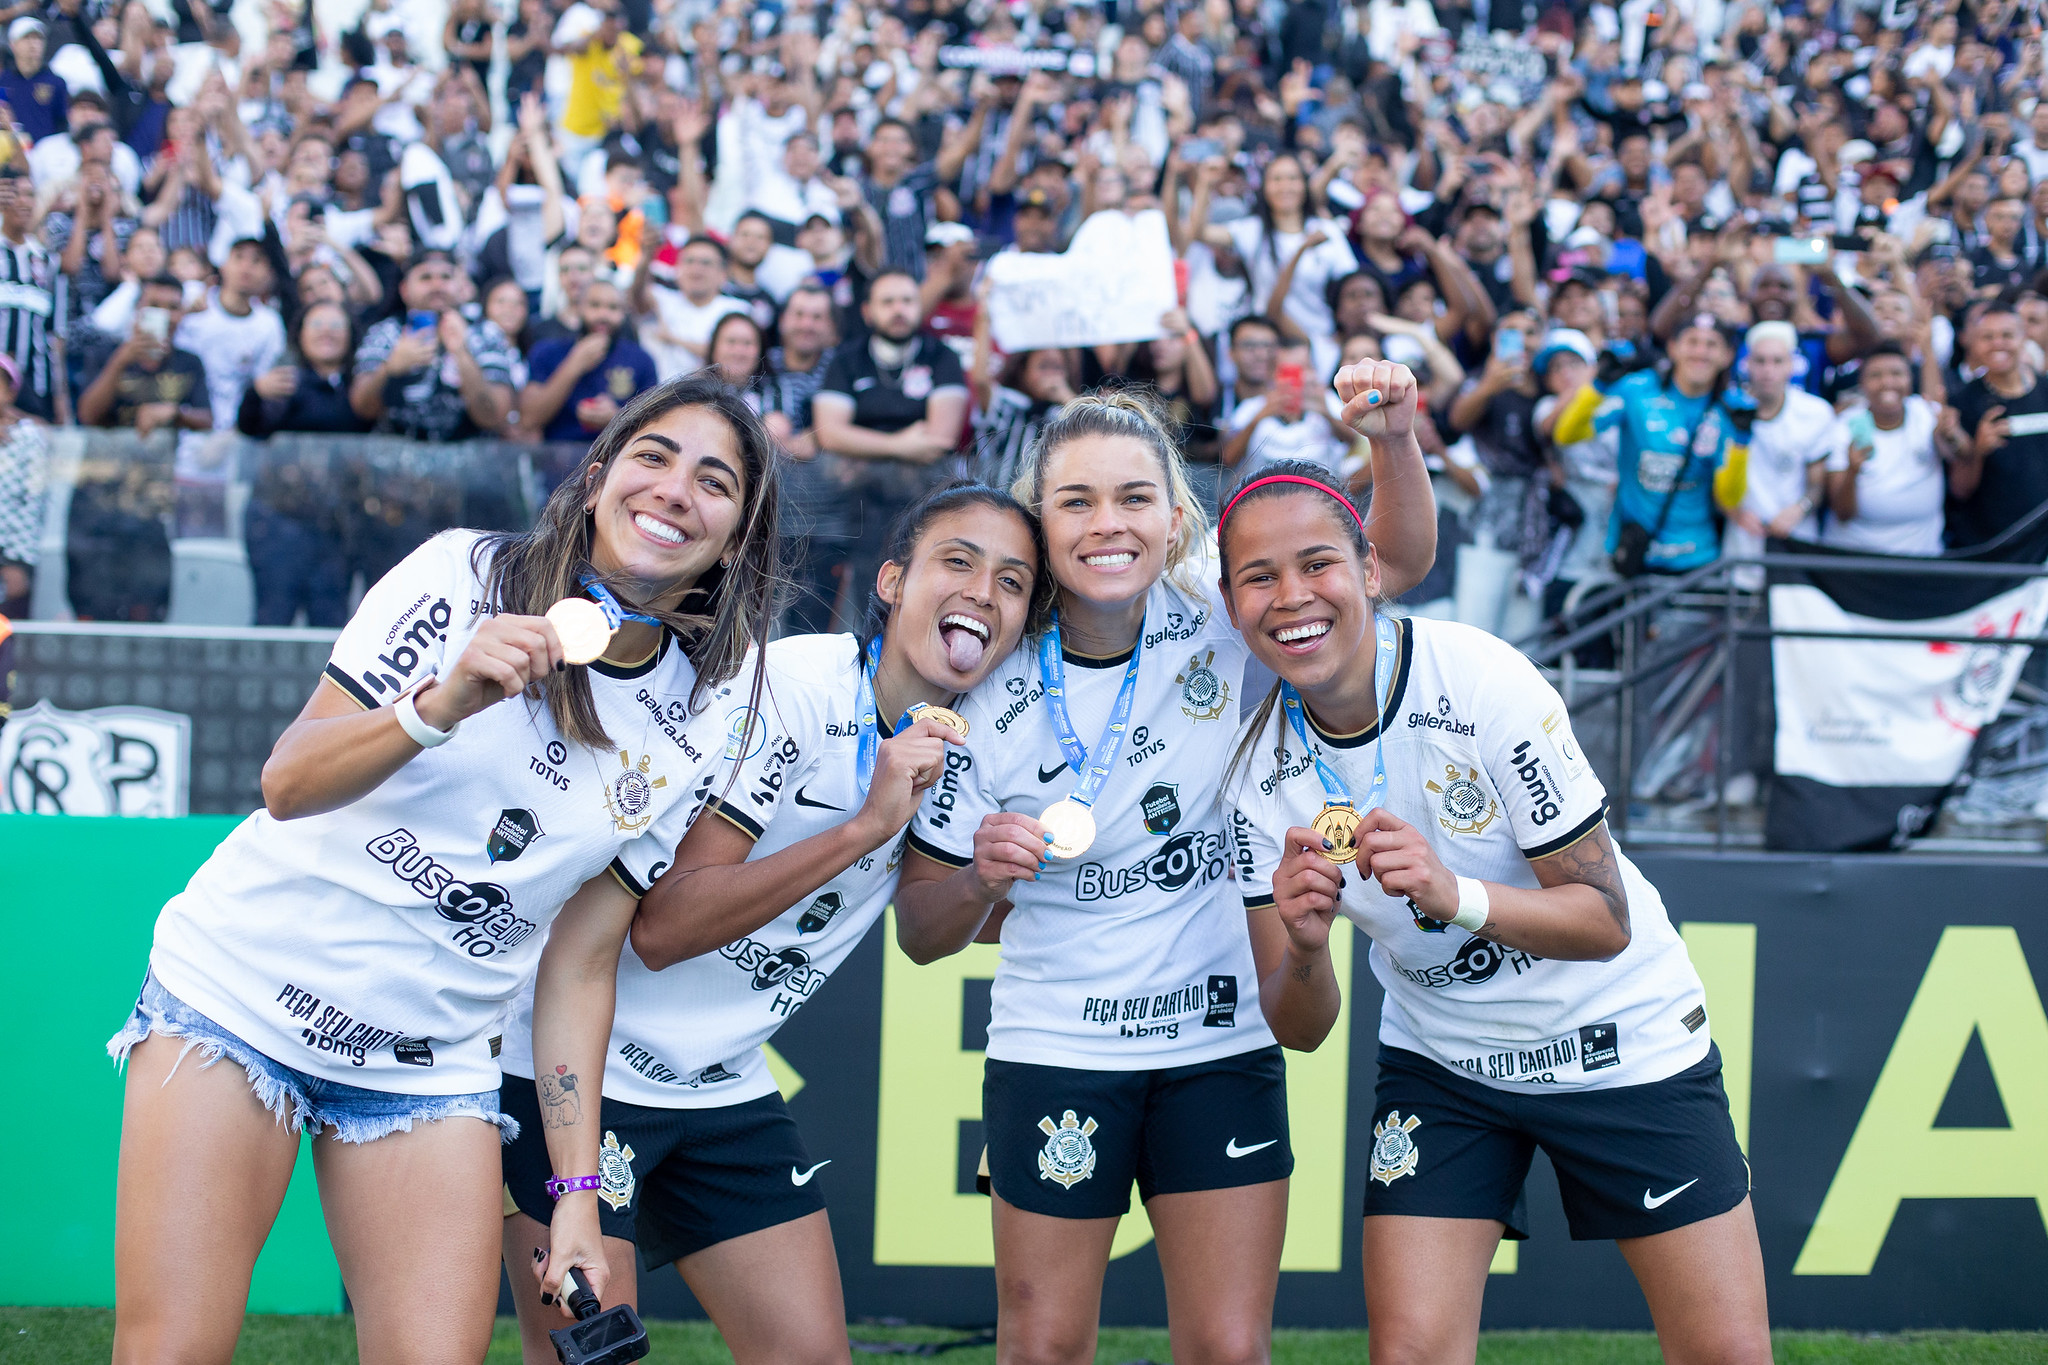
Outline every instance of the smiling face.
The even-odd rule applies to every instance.
[[[603,574],[622,573],[647,586],[643,601],[671,604],[729,551],[744,516],[745,466],[736,433],[721,415],[709,408],[685,406],[667,411],[634,434],[610,466],[586,506],[592,517],[591,563]]]
[[[1903,357],[1884,353],[1867,359],[1862,366],[1860,386],[1873,418],[1887,428],[1895,427],[1903,417],[1905,398],[1912,392],[1912,375],[1910,363]]]
[[[950,693],[968,693],[1014,650],[1027,627],[1039,556],[1029,527],[1014,510],[975,503],[932,517],[903,565],[889,560],[880,570],[876,590],[891,607],[883,652],[905,660],[927,686]]]
[[[1234,510],[1226,526],[1224,598],[1230,617],[1259,661],[1311,699],[1360,680],[1372,683],[1373,599],[1380,587],[1377,560],[1369,551],[1361,558],[1346,512],[1326,495],[1305,489],[1252,497]]]
[[[1062,590],[1084,601],[1110,609],[1142,597],[1165,571],[1168,549],[1177,536],[1181,514],[1170,498],[1167,472],[1153,448],[1135,437],[1090,435],[1072,439],[1047,455],[1042,474],[1042,520],[1048,548],[1048,570]]]

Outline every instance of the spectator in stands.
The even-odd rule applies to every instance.
[[[110,110],[102,93],[88,87],[72,93],[67,112],[67,132],[37,140],[28,155],[29,172],[37,185],[52,186],[63,184],[77,174],[82,158],[81,148],[91,130],[111,124]],[[141,184],[141,164],[133,147],[116,139],[107,156],[117,182],[127,196],[136,196]]]
[[[1264,394],[1243,400],[1231,414],[1219,457],[1232,482],[1239,485],[1256,476],[1259,466],[1281,460],[1308,460],[1325,466],[1334,478],[1340,473],[1342,461],[1351,448],[1353,432],[1341,420],[1341,408],[1329,386],[1318,379],[1310,346],[1304,340],[1281,343],[1272,376]]]
[[[181,347],[204,358],[211,389],[211,404],[218,430],[235,427],[242,396],[256,376],[276,366],[285,351],[284,327],[276,312],[259,301],[274,289],[272,265],[261,241],[245,238],[233,243],[221,268],[220,283],[204,309],[184,314],[174,341]]]
[[[24,619],[29,615],[36,566],[39,560],[44,525],[49,447],[44,427],[15,407],[14,396],[18,388],[19,369],[11,356],[0,355],[0,617]]]
[[[526,293],[516,280],[510,277],[501,277],[487,283],[482,291],[481,315],[494,324],[506,339],[512,355],[511,372],[515,392],[523,392],[530,372],[527,358],[534,343],[530,334],[531,312]]]
[[[1961,389],[1941,424],[1949,487],[1946,541],[1950,551],[1972,549],[1991,542],[2048,501],[2048,391],[2040,370],[2026,359],[2023,323],[2016,310],[1995,302],[1979,314],[1970,330],[1972,357],[1984,372]],[[2018,562],[2039,562],[2048,555],[2048,526],[2039,525],[2007,546],[1999,557]]]
[[[947,344],[919,331],[918,281],[905,270],[885,270],[872,284],[862,313],[870,331],[864,342],[840,347],[812,401],[819,448],[855,462],[853,484],[862,518],[857,531],[862,552],[852,572],[855,585],[870,583],[869,563],[877,565],[884,530],[933,480],[932,465],[959,445],[967,412],[968,392],[961,362]]]
[[[760,413],[767,402],[765,357],[767,348],[766,334],[750,315],[735,313],[722,317],[714,328],[708,347],[707,370],[714,372],[726,383],[742,390],[748,404]]]
[[[1763,553],[1766,539],[1816,540],[1820,529],[1814,514],[1824,501],[1827,439],[1836,419],[1831,404],[1791,384],[1799,339],[1790,322],[1761,322],[1748,329],[1746,390],[1754,407],[1743,501],[1729,513],[1722,551],[1732,558],[1754,558]]]
[[[69,391],[53,355],[53,319],[59,312],[59,296],[67,287],[42,241],[34,235],[36,204],[32,183],[9,166],[0,167],[0,352],[14,358],[23,380],[15,402],[25,413],[64,425],[70,421]]]
[[[339,488],[330,481],[328,453],[305,443],[266,450],[258,457],[253,490],[245,518],[244,537],[256,594],[256,625],[290,626],[303,610],[306,625],[325,629],[345,624],[348,616],[349,577]],[[258,374],[240,403],[236,426],[244,435],[263,440],[280,433],[357,434],[369,428],[349,402],[349,371],[357,344],[349,310],[336,302],[310,304],[301,314],[293,339],[291,361]]]
[[[712,327],[727,313],[749,310],[746,303],[725,293],[728,250],[713,238],[699,235],[678,249],[665,248],[647,261],[635,275],[630,305],[647,348],[663,381],[696,370],[705,363]]]
[[[785,613],[784,628],[793,633],[829,633],[855,517],[849,513],[847,484],[840,477],[845,462],[819,451],[813,424],[813,399],[824,378],[836,338],[835,310],[829,290],[813,282],[795,288],[783,307],[778,326],[779,342],[767,351],[763,422],[779,446],[791,456],[783,487],[784,534],[792,556],[791,576],[797,588]]]
[[[47,27],[42,19],[23,14],[8,25],[7,34],[12,61],[9,69],[0,73],[0,91],[22,132],[33,142],[59,135],[68,128],[69,91],[64,81],[45,66]]]
[[[1821,532],[1821,543],[1863,553],[1935,556],[1942,553],[1946,477],[1934,435],[1941,416],[1939,406],[1912,392],[1913,365],[1898,342],[1884,341],[1862,360],[1859,389],[1866,406],[1846,413],[1829,431],[1825,461],[1830,518]]]
[[[207,372],[199,356],[171,344],[182,309],[183,288],[170,276],[161,276],[143,283],[132,333],[113,353],[104,368],[79,398],[79,418],[85,425],[132,429],[144,437],[161,428],[203,431],[214,429]]]
[[[587,442],[603,429],[623,405],[658,382],[655,364],[647,352],[624,334],[624,306],[618,288],[609,281],[592,281],[583,293],[580,336],[573,341],[556,339],[539,343],[530,359],[530,376],[520,399],[519,429],[546,440]]]
[[[246,436],[259,439],[281,432],[353,434],[368,431],[372,425],[356,412],[350,400],[351,370],[358,346],[350,311],[341,303],[328,301],[309,304],[300,315],[291,353],[254,379],[238,405],[237,428]]]
[[[885,118],[874,125],[866,149],[867,171],[861,182],[862,192],[883,226],[883,262],[886,268],[908,272],[914,281],[922,281],[925,265],[925,239],[932,223],[942,217],[957,217],[957,205],[941,187],[936,169],[929,163],[915,164],[916,138],[910,127],[898,118]],[[955,213],[941,213],[942,208],[955,209]]]
[[[407,313],[376,323],[365,336],[356,354],[350,401],[357,414],[383,431],[430,441],[448,441],[501,432],[513,400],[510,350],[505,340],[488,320],[470,326],[454,304],[456,266],[449,252],[429,248],[412,257],[398,290]]]

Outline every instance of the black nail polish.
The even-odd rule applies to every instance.
[[[1334,851],[1335,846],[1328,838],[1322,839],[1322,846],[1325,851]]]
[[[555,672],[561,672],[566,670],[567,664],[566,660],[557,660],[554,665]]]

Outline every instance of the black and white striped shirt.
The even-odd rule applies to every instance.
[[[925,275],[925,236],[932,223],[937,220],[936,197],[938,182],[934,166],[927,162],[910,170],[893,186],[885,188],[864,177],[863,191],[883,226],[885,264],[889,269],[906,271],[921,282]]]
[[[0,348],[17,362],[22,378],[19,404],[23,410],[46,419],[54,418],[54,370],[50,341],[54,322],[64,305],[68,282],[55,270],[52,256],[39,241],[15,243],[0,235]]]
[[[1061,405],[1033,399],[1025,393],[1000,385],[994,388],[988,408],[976,417],[973,473],[982,482],[996,488],[1008,488],[1018,476],[1024,456],[1047,421],[1060,410]]]

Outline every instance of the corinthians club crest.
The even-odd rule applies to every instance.
[[[1092,1117],[1080,1122],[1074,1110],[1068,1109],[1057,1126],[1049,1117],[1041,1118],[1038,1127],[1049,1136],[1037,1159],[1042,1178],[1057,1182],[1065,1189],[1093,1175],[1097,1158],[1089,1137],[1099,1127]]]
[[[631,1203],[636,1181],[631,1165],[635,1150],[629,1145],[622,1147],[612,1131],[606,1130],[599,1156],[600,1196],[616,1213]]]
[[[1499,814],[1497,805],[1478,780],[1479,774],[1477,768],[1468,768],[1463,775],[1455,764],[1445,766],[1445,786],[1433,781],[1425,781],[1425,789],[1440,798],[1438,819],[1441,826],[1452,835],[1482,832]]]
[[[1182,710],[1192,719],[1198,721],[1215,720],[1223,714],[1230,697],[1229,685],[1214,672],[1212,666],[1215,652],[1212,648],[1204,655],[1191,656],[1190,662],[1175,679],[1182,691]]]
[[[1419,1117],[1410,1115],[1405,1121],[1397,1110],[1391,1110],[1382,1122],[1375,1124],[1370,1178],[1389,1186],[1399,1178],[1414,1174],[1417,1168],[1419,1151],[1410,1134],[1420,1123]]]
[[[643,753],[636,766],[626,750],[618,752],[623,771],[612,779],[606,790],[606,801],[617,831],[622,834],[634,834],[646,827],[652,821],[654,810],[654,792],[666,786],[666,777],[648,777],[652,756]]]

